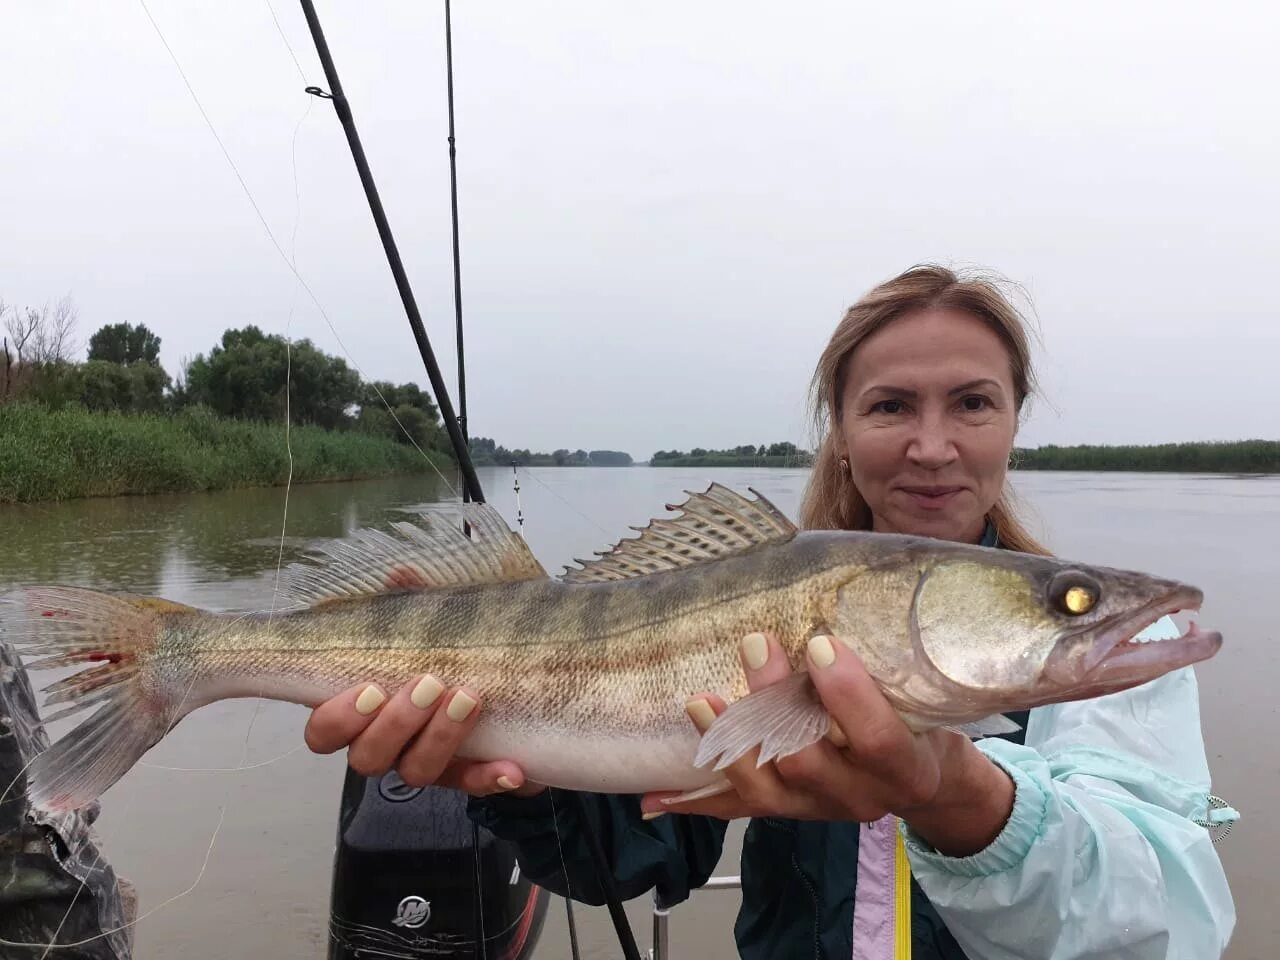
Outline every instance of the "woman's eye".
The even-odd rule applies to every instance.
[[[902,412],[904,407],[903,402],[897,399],[887,399],[876,403],[871,408],[872,412],[876,412],[894,415]]]
[[[980,412],[990,408],[990,403],[986,397],[979,395],[970,395],[963,398],[961,402],[962,408],[967,412]]]

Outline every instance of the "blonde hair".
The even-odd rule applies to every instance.
[[[847,310],[819,359],[812,383],[812,402],[817,435],[822,437],[800,510],[801,526],[811,529],[868,530],[872,524],[871,510],[851,479],[851,472],[841,468],[838,431],[849,357],[867,338],[905,314],[933,308],[947,308],[966,312],[987,324],[1000,338],[1009,356],[1018,414],[1035,387],[1026,321],[993,281],[985,278],[963,279],[950,269],[929,264],[916,266],[873,289]],[[1004,548],[1047,556],[1050,552],[1036,540],[1016,514],[1014,494],[1007,479],[1001,494],[987,516]]]

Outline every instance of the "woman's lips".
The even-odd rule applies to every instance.
[[[964,491],[965,487],[949,485],[913,485],[911,486],[899,486],[898,490],[907,495],[910,500],[921,508],[928,510],[942,509],[951,503],[957,495]]]

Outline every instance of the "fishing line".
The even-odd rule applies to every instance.
[[[298,752],[304,748],[305,744],[295,747],[284,753],[270,759],[243,766],[209,768],[211,767],[185,767],[162,765],[139,761],[138,765],[147,767],[151,769],[175,772],[200,773],[221,773],[228,772],[232,773],[258,769],[281,761]]]
[[[563,847],[554,790],[548,786],[547,791],[553,815],[553,829],[557,842],[557,846],[566,888],[565,902],[567,923],[570,942],[570,953],[573,960],[578,960],[580,955],[577,937],[576,921],[574,915],[571,882]],[[519,536],[524,540],[523,512],[521,507],[519,477],[517,467],[513,462],[513,488],[515,494]]]
[[[394,422],[453,495],[457,497],[457,491],[428,454],[422,448],[397,416],[381,392],[352,355],[317,296],[291,262],[274,234],[240,171],[190,82],[184,69],[144,0],[137,0],[173,63],[187,90],[210,131],[275,250],[314,305],[346,357],[383,404]]]
[[[333,102],[341,120],[392,270],[432,384],[469,493],[474,491],[476,500],[483,499],[467,449],[467,444],[454,415],[407,280],[354,128],[354,124],[312,4],[309,0],[300,0],[332,92],[327,94],[317,88],[308,90]],[[363,370],[354,359],[316,295],[286,256],[185,73],[144,0],[138,1],[178,72],[277,253],[307,293],[352,366],[367,380]],[[600,881],[609,900],[610,911],[624,954],[629,958],[638,958],[638,953],[613,883],[602,849],[579,798],[574,797],[584,817],[583,827]],[[456,497],[456,490],[399,419],[375,383],[369,384],[394,421],[446,487]]]
[[[80,947],[128,929],[177,900],[184,898],[194,891],[202,879],[206,871],[216,839],[225,818],[225,806],[220,810],[220,817],[206,852],[203,862],[195,879],[187,889],[163,902],[128,923],[83,940],[61,944],[53,943],[47,944],[11,941],[0,939],[0,945],[33,948],[45,948],[46,952],[43,956],[47,956],[48,950]]]
[[[614,532],[610,530],[582,511],[539,478],[527,468],[525,476],[532,478],[557,499],[571,510],[610,538],[614,537]]]
[[[53,935],[53,940],[47,944],[19,942],[0,939],[0,945],[37,948],[42,947],[46,950],[41,956],[41,960],[53,949],[63,949],[80,946],[100,940],[133,927],[157,911],[186,896],[194,890],[204,875],[215,843],[225,818],[226,806],[225,801],[218,822],[210,839],[202,866],[195,880],[186,890],[162,902],[155,907],[125,924],[83,940],[67,944],[56,944],[56,938],[69,916],[80,894],[87,885],[88,879],[102,857],[100,847],[93,862],[81,880],[63,917]],[[172,728],[180,716],[198,677],[194,671],[182,698],[175,707],[166,726]],[[33,757],[9,784],[0,800],[7,795],[23,772],[35,761]],[[231,629],[249,615],[243,614],[227,624],[224,630]],[[48,622],[37,620],[25,621],[26,622]]]
[[[285,434],[288,469],[284,494],[283,510],[271,607],[266,621],[269,629],[276,613],[280,590],[280,582],[287,529],[287,520],[294,468],[294,461],[291,444],[291,327],[296,309],[299,286],[295,284],[285,327],[286,365],[285,392]],[[314,100],[309,100],[305,111],[295,126],[291,142],[291,164],[295,197],[295,213],[290,242],[290,265],[296,276],[296,244],[300,215],[300,191],[297,167],[297,140],[302,126],[308,118],[314,105]],[[260,688],[249,723],[240,764],[240,768],[246,768],[251,734],[260,711],[264,690]],[[280,31],[287,47],[289,42]],[[275,20],[274,9],[271,16]],[[280,26],[276,19],[277,30]]]
[[[304,71],[284,31],[270,0],[264,0],[279,35],[290,55],[297,70],[299,76],[305,85],[307,79]]]
[[[46,945],[39,960],[44,960],[56,944],[57,938],[70,915],[80,894],[84,890],[85,884],[83,880],[81,885],[76,889],[66,911],[52,934],[50,943]],[[97,851],[93,862],[86,874],[91,874],[101,859],[101,851]]]
[[[296,260],[286,256],[239,169],[235,163],[176,55],[148,6],[145,0],[139,0],[139,4],[174,65],[186,88],[267,235],[272,245],[317,309],[348,360],[367,381],[367,376],[346,346],[317,296],[296,268]],[[53,935],[53,942],[46,944],[0,940],[1,945],[17,947],[43,948],[42,959],[52,950],[78,947],[128,929],[195,890],[205,873],[225,817],[226,807],[224,803],[197,876],[187,889],[171,897],[122,926],[74,943],[58,944],[55,939],[69,917],[80,894],[87,884],[87,879],[101,858],[100,850],[89,871],[79,885],[68,908]],[[288,500],[294,468],[290,433],[291,341],[286,334],[286,444],[289,466],[285,495],[285,504],[277,562],[276,579],[270,616],[274,616],[277,604],[287,522]],[[375,384],[369,383],[393,420],[448,489],[454,492],[452,485],[405,427]],[[300,200],[297,176],[296,149],[299,130],[309,114],[313,105],[309,100],[307,111],[295,126],[292,147],[295,194],[295,219],[291,244],[295,252]],[[261,701],[259,697],[245,737],[241,760],[235,770],[253,769],[246,765],[249,741]],[[270,4],[267,0],[268,9],[301,77],[305,81],[305,76]],[[180,714],[194,686],[196,678],[194,674],[173,714],[174,719]],[[4,800],[29,766],[29,761],[0,796],[0,803]],[[290,310],[289,327],[296,305],[296,288]],[[242,617],[232,621],[229,627],[239,622]],[[284,757],[279,757],[265,763],[271,763]]]

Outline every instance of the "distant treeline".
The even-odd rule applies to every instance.
[[[285,424],[290,428],[294,481],[345,480],[453,467],[448,441],[432,398],[413,383],[365,382],[344,360],[326,354],[304,339],[292,343],[252,326],[227,330],[208,352],[185,360],[176,380],[159,363],[161,339],[142,324],[119,323],[101,327],[90,337],[84,354],[76,339],[77,309],[68,297],[51,306],[15,308],[0,302],[0,489],[0,501],[24,501],[282,484],[290,474]]]
[[[745,445],[721,450],[701,448],[694,448],[687,452],[676,450],[659,450],[650,459],[650,466],[667,467],[805,467],[812,464],[812,454],[790,442],[778,442],[767,445]]]
[[[1015,451],[1014,464],[1017,469],[1030,470],[1219,473],[1280,473],[1280,441],[1249,440],[1236,442],[1195,442],[1155,445],[1090,445],[1068,446],[1047,445],[1037,448],[1020,448]],[[660,467],[809,467],[813,461],[812,453],[786,441],[767,445],[747,445],[724,449],[660,450],[651,457],[650,465]]]
[[[56,410],[75,408],[105,413],[165,415],[200,407],[222,417],[264,423],[302,425],[362,433],[450,455],[448,440],[433,399],[414,383],[366,382],[341,358],[325,354],[306,339],[291,342],[253,326],[226,330],[208,353],[185,359],[175,380],[159,362],[161,339],[142,324],[119,323],[100,327],[88,340],[86,360],[75,359],[80,348],[74,335],[79,313],[69,297],[51,306],[14,308],[0,302],[0,404],[22,402]]]
[[[509,449],[488,438],[478,437],[469,440],[469,451],[475,465],[498,466],[509,466],[513,463],[519,466],[631,466],[634,460],[628,453],[609,450],[579,450],[557,449],[551,453],[533,452],[527,449]]]
[[[1280,441],[1249,440],[1236,442],[1193,442],[1142,446],[1134,445],[1111,446],[1091,445],[1064,446],[1048,445],[1033,449],[1018,449],[1015,453],[1015,468],[1025,470],[1101,471],[1216,473],[1280,473]]]

